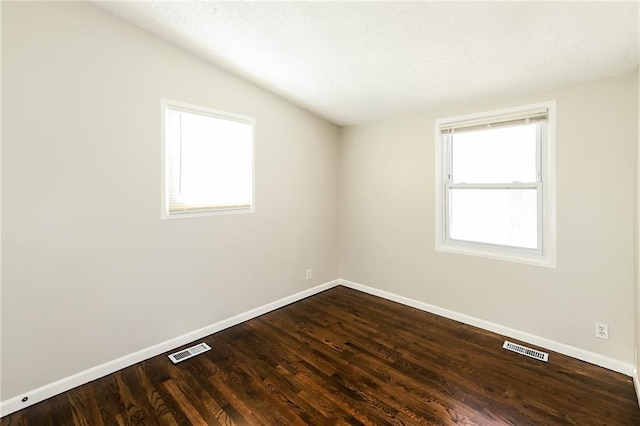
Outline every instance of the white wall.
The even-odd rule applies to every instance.
[[[370,124],[344,129],[340,147],[340,179],[339,212],[341,277],[359,283],[598,354],[629,364],[633,363],[634,316],[633,275],[634,168],[637,137],[637,74],[566,87],[517,99],[503,99],[479,105],[468,105],[393,118]],[[434,119],[521,105],[557,98],[557,190],[558,268],[552,269],[434,251]],[[609,323],[610,338],[607,342],[594,337],[594,321]]]
[[[2,400],[6,400],[21,393],[330,280],[337,277],[337,127],[116,18],[88,3],[4,3],[2,14],[2,208]],[[256,117],[256,214],[160,221],[160,97]],[[313,268],[314,280],[305,281],[305,269]]]

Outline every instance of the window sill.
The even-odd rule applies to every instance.
[[[169,219],[177,219],[194,218],[214,216],[230,215],[245,214],[251,214],[255,213],[255,208],[251,207],[251,208],[236,209],[216,210],[194,212],[182,213],[170,213],[163,212],[160,218],[164,220]]]
[[[522,252],[516,249],[502,248],[479,244],[469,244],[454,242],[436,244],[435,251],[459,254],[496,260],[530,265],[556,269],[556,257],[548,254],[542,254]]]

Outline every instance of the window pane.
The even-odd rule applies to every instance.
[[[537,189],[449,189],[451,218],[449,235],[450,239],[533,249],[537,248]]]
[[[167,109],[166,115],[166,153],[168,160],[168,168],[167,197],[169,201],[168,211],[181,213],[193,209],[201,210],[210,207],[250,206],[253,194],[253,125],[249,123],[205,115]]]
[[[458,133],[453,133],[452,146],[452,182],[457,183],[494,183],[533,182],[537,181],[536,150],[536,124]]]
[[[172,142],[174,156],[173,161],[177,161],[176,191],[175,199],[184,204],[217,206],[250,204],[252,195],[252,125],[245,123],[192,113],[169,111],[168,118],[168,137],[175,138]],[[173,130],[178,126],[178,131]]]

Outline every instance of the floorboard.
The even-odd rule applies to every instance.
[[[640,411],[631,378],[548,350],[549,363],[541,362],[501,349],[505,337],[344,287],[337,287],[202,339],[212,350],[174,366],[165,353],[0,419],[0,426],[19,425],[310,425],[640,425]]]

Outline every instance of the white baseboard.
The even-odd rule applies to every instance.
[[[2,417],[89,382],[150,358],[169,351],[186,344],[285,306],[313,295],[334,287],[339,284],[339,280],[334,280],[281,299],[183,335],[88,369],[7,400],[0,402],[0,417]],[[28,399],[23,402],[24,397]]]
[[[636,393],[636,396],[638,400],[638,404],[640,405],[640,379],[638,369],[636,368],[633,373],[633,381]]]
[[[612,370],[629,376],[633,374],[634,366],[630,364],[595,353],[524,332],[470,316],[415,300],[346,280],[340,279],[339,283],[344,286],[393,301],[444,317],[528,343]]]

